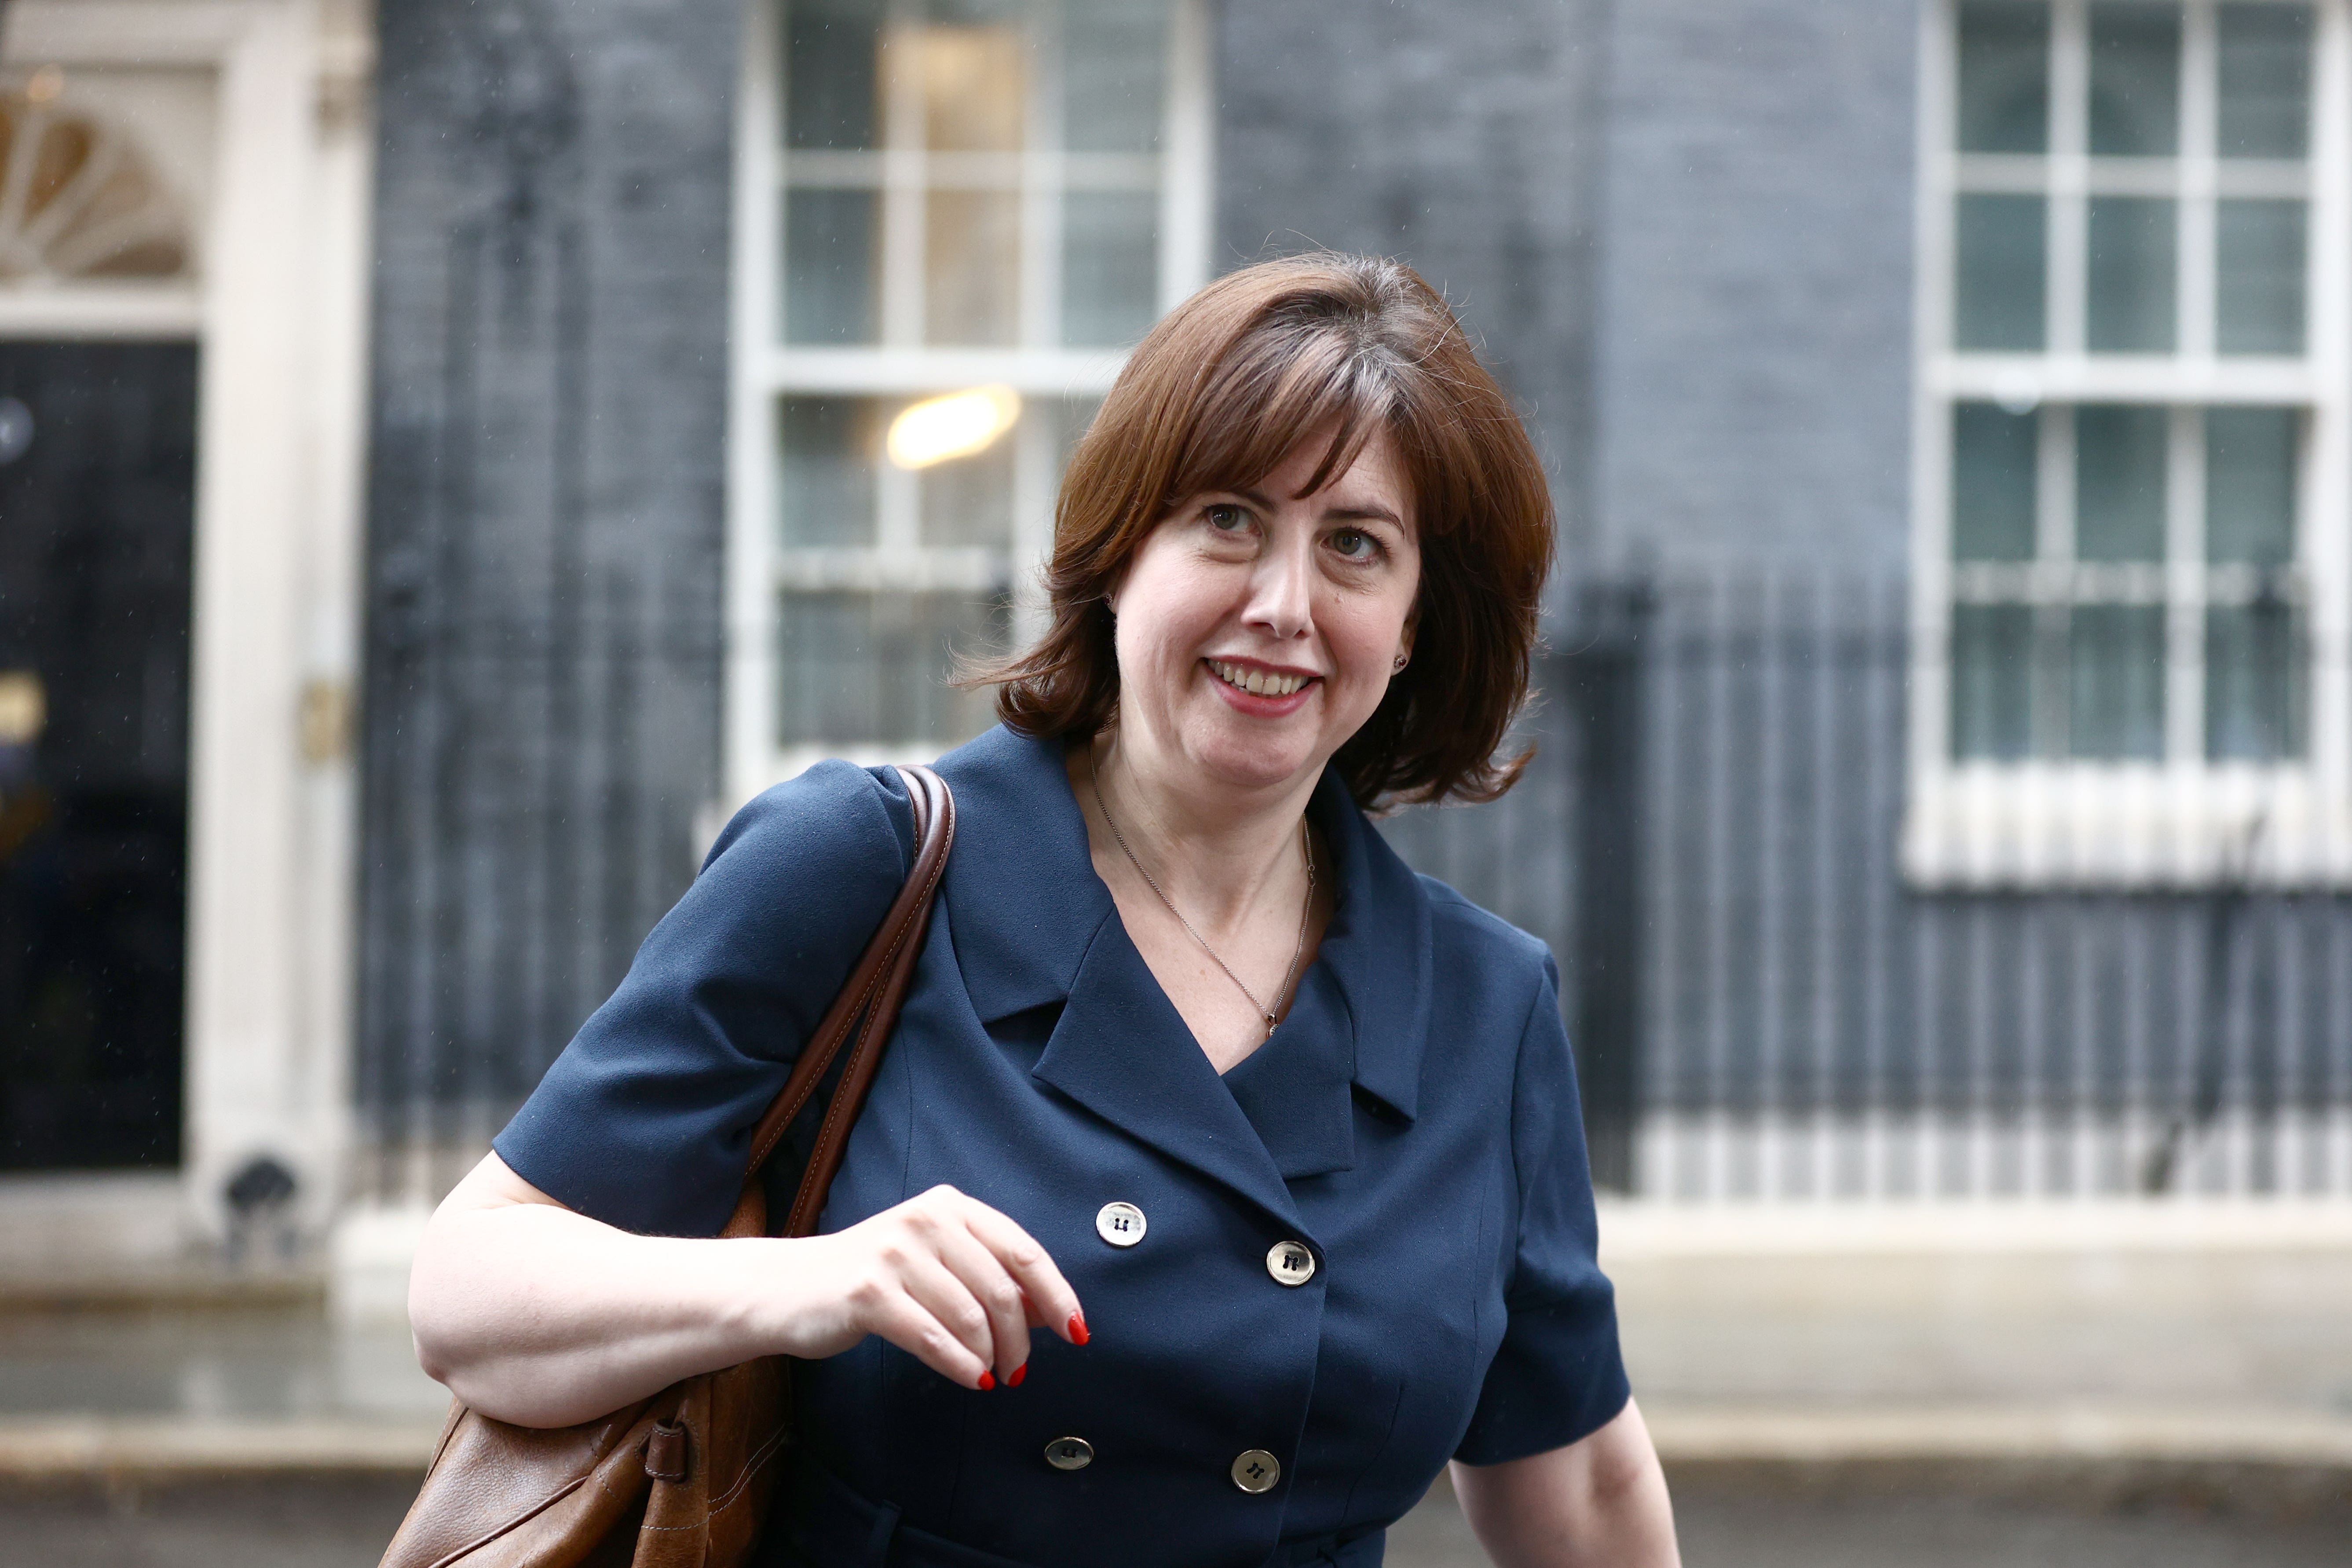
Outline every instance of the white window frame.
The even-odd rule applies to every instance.
[[[887,341],[876,347],[786,345],[778,328],[782,283],[782,48],[775,0],[749,4],[737,128],[732,375],[729,441],[725,807],[730,809],[826,755],[864,763],[922,761],[938,751],[936,740],[911,737],[882,744],[783,746],[777,742],[776,595],[784,587],[868,587],[878,567],[893,587],[986,590],[1004,585],[985,551],[917,550],[911,536],[913,476],[884,466],[877,548],[828,552],[781,550],[776,530],[781,487],[774,416],[779,398],[794,394],[914,396],[984,384],[1007,384],[1029,400],[1099,397],[1109,390],[1126,359],[1120,351],[1035,346],[1059,317],[1058,247],[1044,242],[1037,200],[1024,199],[1021,347],[941,347]],[[1172,0],[1159,216],[1159,310],[1165,311],[1208,279],[1213,187],[1208,21],[1203,0]],[[1052,421],[1025,416],[1013,430],[1013,590],[1015,635],[1025,640],[1043,628],[1043,601],[1035,570],[1049,549],[1059,452]],[[920,278],[885,278],[885,290],[921,289]],[[1023,155],[1041,166],[1063,156],[1050,145]],[[1049,168],[1036,184],[1049,192],[1060,184]]]
[[[2204,198],[2288,184],[2305,193],[2300,172],[2188,152],[2210,145],[2214,0],[2187,0],[2179,176],[2148,191],[2182,198],[2178,294],[2181,353],[2167,356],[2084,353],[2084,205],[2093,170],[2077,136],[2088,49],[2088,0],[2055,0],[2050,151],[2018,158],[1958,153],[1955,132],[1958,0],[1937,0],[1921,10],[1912,485],[1912,654],[1907,801],[1901,849],[1906,877],[1921,888],[2192,887],[2230,880],[2271,885],[2352,884],[2352,688],[2346,676],[2352,544],[2352,199],[2347,199],[2352,132],[2352,30],[2346,0],[2315,0],[2305,355],[2300,360],[2214,354],[2211,203]],[[2179,419],[2203,405],[2291,405],[2306,411],[2294,562],[2306,587],[2308,674],[2304,756],[2281,763],[2208,762],[2203,755],[2202,562],[2183,557],[2179,531],[2201,528],[2194,475],[2173,474],[2168,562],[2169,605],[2165,762],[1955,761],[1950,751],[1949,634],[1956,571],[1949,547],[1952,407],[1960,401],[1990,401],[2012,409],[2095,403],[2167,404]],[[1950,345],[1955,291],[1954,216],[1963,161],[1974,189],[2012,172],[2020,188],[2049,194],[2046,353],[1958,352]]]

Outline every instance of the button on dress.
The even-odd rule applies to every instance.
[[[878,1338],[794,1370],[797,1440],[764,1561],[819,1568],[869,1563],[906,1568],[1252,1568],[1260,1563],[1377,1564],[1383,1529],[1414,1504],[1449,1458],[1492,1464],[1570,1444],[1613,1418],[1628,1399],[1610,1286],[1594,1261],[1594,1212],[1553,963],[1540,943],[1402,864],[1330,773],[1309,808],[1335,859],[1336,910],[1288,1015],[1264,1047],[1220,1077],[1143,963],[1093,866],[1059,745],[997,728],[938,763],[958,799],[959,832],[915,981],[819,1226],[835,1232],[944,1182],[1010,1215],[1049,1251],[1083,1301],[1091,1340],[1081,1349],[1039,1331],[1022,1387],[966,1391]],[[751,1131],[898,889],[913,852],[912,815],[892,773],[827,762],[760,796],[730,823],[693,884],[495,1143],[515,1171],[571,1207],[640,1234],[715,1235],[731,1209]],[[771,1193],[790,1193],[814,1131],[805,1116],[769,1170]]]

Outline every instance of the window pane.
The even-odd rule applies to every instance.
[[[789,342],[842,344],[872,343],[878,340],[877,225],[878,195],[871,190],[803,189],[788,192],[785,206],[784,336]]]
[[[1001,653],[1009,642],[1009,605],[1003,595],[921,593],[786,592],[778,596],[779,743],[785,745],[919,741],[957,742],[981,732],[991,721],[992,693],[951,689],[946,683],[957,657]]]
[[[2091,59],[2089,142],[2093,154],[2170,156],[2177,151],[2181,16],[2176,5],[2099,4],[2092,5],[2090,18]]]
[[[883,53],[885,79],[899,84],[911,72],[913,94],[921,105],[920,145],[940,152],[1014,152],[1023,149],[1026,103],[1027,50],[1017,4],[948,4],[936,0],[928,8],[934,19],[926,25],[895,28],[886,34]]]
[[[1961,404],[1955,406],[1952,511],[1952,552],[1956,561],[2029,561],[2036,554],[2038,415],[2012,415],[1990,404]]]
[[[2033,611],[2023,605],[1963,605],[1953,607],[1950,679],[1953,756],[1958,760],[2018,760],[2029,756],[2032,749],[2031,674],[2033,635]]]
[[[2308,5],[2224,3],[2218,14],[2219,69],[2218,149],[2221,156],[2299,158],[2306,155],[2311,100],[2313,15]]]
[[[2217,203],[2216,344],[2221,353],[2299,355],[2305,352],[2305,204],[2293,200],[2223,200]]]
[[[2069,642],[2070,666],[2069,712],[2072,755],[2089,760],[2160,760],[2163,754],[2164,659],[2165,611],[2161,605],[2079,605],[2072,612]]]
[[[2044,200],[2034,195],[1963,195],[1958,200],[1955,344],[1960,349],[2038,350],[2043,346],[2045,252]]]
[[[2175,202],[2164,198],[2093,197],[2089,202],[2086,344],[2094,352],[2169,353],[2175,344]]]
[[[2047,5],[1978,2],[1960,6],[1958,49],[1958,145],[1963,152],[2040,153],[2047,146],[2050,16]]]
[[[1072,192],[1064,203],[1064,342],[1073,344],[1129,344],[1138,340],[1153,321],[1157,278],[1157,197],[1149,192]]]
[[[1064,141],[1069,151],[1146,153],[1157,148],[1160,126],[1169,21],[1165,0],[1087,0],[1065,10],[1062,43],[1064,87]]]
[[[2205,414],[2207,495],[2206,536],[2208,560],[2217,563],[2287,563],[2294,558],[2298,416],[2294,410],[2273,408],[2214,409]]]
[[[2273,761],[2303,754],[2303,652],[2292,607],[2273,600],[2249,605],[2210,607],[2206,614],[2206,753],[2212,760]]]
[[[786,66],[785,118],[787,146],[795,149],[867,149],[878,146],[875,89],[877,42],[883,6],[882,0],[789,0],[785,30]]]
[[[1010,432],[977,454],[932,465],[919,471],[920,540],[925,545],[1009,548],[1012,535],[1013,465],[1016,441]]]
[[[808,546],[869,545],[875,538],[876,485],[881,426],[880,409],[870,400],[843,397],[799,396],[783,398],[780,409],[782,539],[785,544]]]
[[[2077,559],[2088,562],[2162,562],[2166,556],[2167,437],[2169,414],[2164,407],[2086,405],[2077,409],[2074,416],[2077,456],[2075,544]]]
[[[933,190],[926,203],[926,337],[930,342],[947,344],[1010,344],[1016,340],[1018,314],[1018,198],[1011,193]]]

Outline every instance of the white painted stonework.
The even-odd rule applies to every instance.
[[[129,129],[187,207],[197,258],[190,279],[0,287],[0,336],[194,339],[201,347],[194,579],[185,1164],[172,1201],[186,1240],[200,1243],[224,1234],[223,1181],[250,1157],[271,1155],[298,1174],[297,1220],[315,1235],[334,1212],[348,1139],[353,782],[345,716],[357,665],[357,574],[362,463],[373,18],[367,0],[16,0],[0,54],[12,73],[57,67],[69,94]]]

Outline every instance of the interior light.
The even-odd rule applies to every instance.
[[[999,384],[978,387],[930,398],[908,405],[894,418],[887,432],[887,449],[890,460],[900,468],[915,469],[984,451],[1016,423],[1021,411],[1021,397],[1012,387]]]

